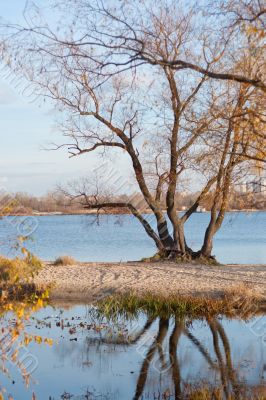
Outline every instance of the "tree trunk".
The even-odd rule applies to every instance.
[[[213,224],[209,225],[206,231],[202,248],[199,254],[205,258],[210,258],[211,256],[212,251],[213,247],[213,238],[215,233],[214,226]]]
[[[172,333],[169,340],[169,353],[171,366],[172,378],[174,386],[175,392],[174,396],[175,400],[179,400],[182,398],[181,381],[181,376],[179,363],[178,359],[177,352],[178,343],[184,328],[184,323],[183,321],[179,321],[177,317],[175,319],[175,325]]]
[[[168,332],[169,324],[169,319],[160,318],[159,324],[159,328],[158,333],[156,338],[149,348],[147,353],[142,364],[139,375],[136,387],[135,395],[134,396],[134,400],[138,400],[138,399],[142,398],[143,393],[147,379],[149,368],[151,364],[155,354],[156,350],[162,349],[164,340]]]

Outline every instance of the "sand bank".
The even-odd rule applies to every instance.
[[[170,293],[200,296],[206,295],[211,296],[219,296],[226,290],[244,283],[256,293],[266,297],[266,265],[235,265],[213,266],[184,264],[180,265],[169,262],[150,263],[138,262],[130,262],[128,263],[81,263],[70,266],[56,266],[50,263],[46,263],[43,269],[35,280],[37,284],[47,284],[52,285],[51,295],[52,299],[89,302],[99,299],[111,294],[128,292],[133,290],[138,293],[152,292],[158,294],[166,295]]]

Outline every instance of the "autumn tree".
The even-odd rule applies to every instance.
[[[79,190],[79,194],[87,208],[128,208],[140,222],[157,247],[161,258],[192,257],[211,257],[213,237],[221,225],[227,206],[229,190],[235,169],[241,163],[252,161],[264,162],[264,154],[259,154],[258,138],[266,139],[258,127],[265,122],[263,114],[249,106],[252,95],[256,98],[257,92],[264,99],[265,84],[263,78],[263,55],[253,52],[245,35],[234,30],[224,31],[223,18],[217,18],[217,29],[213,29],[213,18],[212,14],[203,18],[202,10],[195,4],[167,1],[155,5],[151,1],[121,2],[119,9],[114,6],[106,7],[103,2],[85,0],[71,1],[58,1],[56,10],[62,13],[60,20],[65,22],[49,26],[38,13],[40,22],[36,25],[36,19],[26,15],[25,26],[11,25],[5,26],[2,51],[3,59],[13,71],[29,81],[37,94],[55,101],[62,116],[62,129],[66,141],[58,147],[67,147],[70,155],[74,157],[95,152],[105,155],[112,151],[115,155],[126,154],[131,164],[137,186],[156,222],[155,227],[131,201],[117,202],[109,196]],[[186,240],[184,226],[210,190],[214,190],[214,202],[202,249],[198,251],[189,247]],[[202,188],[197,198],[183,216],[178,211],[177,197],[182,180],[192,174],[202,175]],[[251,127],[255,137],[249,135],[247,126]]]
[[[212,179],[215,181],[212,188],[212,197],[210,209],[210,220],[206,230],[202,248],[199,252],[205,257],[210,257],[213,246],[213,237],[220,228],[224,219],[229,203],[231,193],[241,179],[253,174],[255,169],[265,163],[266,156],[265,147],[265,135],[262,130],[258,135],[257,129],[260,124],[265,130],[265,121],[261,122],[260,108],[254,108],[258,97],[255,89],[245,84],[241,84],[238,88],[232,87],[228,85],[227,91],[221,96],[215,106],[212,102],[212,107],[210,111],[216,115],[214,126],[211,128],[216,133],[208,138],[207,147],[210,148],[211,156],[204,159],[203,162],[206,171],[211,171]],[[212,164],[206,167],[206,162]],[[215,157],[212,156],[215,151]],[[255,120],[258,124],[254,124]]]

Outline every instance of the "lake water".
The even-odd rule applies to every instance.
[[[120,319],[117,323],[109,322],[103,317],[95,317],[95,310],[89,306],[81,305],[72,307],[48,307],[38,312],[29,319],[25,329],[28,334],[53,339],[54,345],[30,343],[27,349],[20,348],[18,358],[22,365],[25,351],[34,361],[34,367],[25,361],[25,370],[32,373],[28,388],[25,384],[17,365],[9,361],[5,362],[11,376],[1,373],[1,387],[6,389],[6,400],[10,394],[14,400],[71,400],[124,400],[151,399],[163,400],[181,399],[190,388],[205,385],[223,386],[224,395],[241,390],[255,390],[265,394],[259,399],[265,399],[266,381],[266,316],[258,316],[246,322],[237,319],[181,320],[159,318],[151,320],[143,314],[130,321]],[[12,347],[16,350],[16,342]]]
[[[153,255],[156,250],[152,241],[147,236],[142,227],[134,217],[129,215],[115,216],[101,216],[99,225],[95,224],[95,216],[74,215],[64,216],[43,216],[31,218],[24,221],[25,217],[8,217],[0,220],[0,254],[11,255],[10,245],[16,236],[25,233],[25,224],[37,226],[32,236],[34,241],[26,245],[37,255],[44,260],[52,260],[61,255],[68,254],[81,261],[117,261],[136,260]],[[215,240],[213,253],[221,263],[266,263],[266,212],[232,212],[227,214],[224,223]],[[204,228],[208,225],[209,213],[196,213],[188,222],[185,227],[189,244],[195,249],[199,249],[202,243]],[[152,216],[148,215],[149,220],[153,223]]]

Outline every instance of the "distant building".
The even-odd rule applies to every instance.
[[[202,212],[206,212],[206,208],[200,206],[197,208],[197,212],[202,213]]]
[[[238,191],[241,193],[246,193],[248,191],[247,184],[248,183],[240,183],[242,184],[238,185]]]
[[[248,182],[244,182],[238,185],[237,186],[237,190],[241,193],[266,193],[266,178],[262,177],[257,177],[253,180]]]

